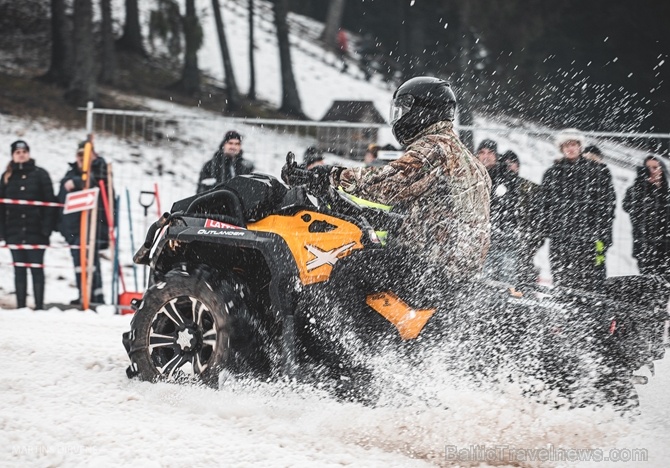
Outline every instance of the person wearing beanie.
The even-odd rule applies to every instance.
[[[480,162],[482,162],[490,174],[492,169],[496,166],[498,157],[497,150],[497,143],[490,139],[486,139],[479,143],[477,148],[476,155]]]
[[[515,152],[508,150],[498,158],[499,170],[505,174],[505,191],[498,190],[492,194],[492,212],[496,211],[500,213],[495,218],[503,218],[506,222],[502,230],[507,238],[505,247],[510,250],[513,255],[513,261],[510,268],[504,270],[507,274],[494,279],[503,280],[514,283],[536,283],[538,278],[538,271],[534,264],[533,259],[544,241],[536,227],[538,221],[537,200],[539,193],[539,185],[519,175],[520,167],[520,159]],[[506,198],[507,202],[502,208],[496,206],[501,198]],[[495,251],[493,241],[491,250]]]
[[[47,171],[37,166],[31,157],[29,145],[23,140],[17,140],[10,145],[11,159],[5,171],[0,178],[0,197],[12,200],[23,200],[49,202],[56,202],[51,179]],[[52,232],[54,230],[58,213],[57,208],[9,203],[5,203],[0,206],[0,240],[4,240],[7,244],[20,244],[47,246]],[[44,308],[45,277],[43,268],[45,248],[23,250],[11,249],[14,264],[15,288],[18,309],[27,306],[27,269],[30,268],[32,278],[35,309],[40,310]],[[31,264],[36,266],[18,266],[18,264]]]
[[[88,270],[92,273],[91,303],[96,304],[105,304],[101,269],[100,262],[100,251],[109,248],[109,225],[102,197],[100,195],[98,202],[95,250],[93,256],[94,261],[93,267]],[[73,262],[75,276],[79,297],[71,301],[72,306],[82,304],[81,283],[81,260],[79,248],[81,243],[81,214],[76,212],[61,215],[58,229],[66,241],[71,247],[70,251]],[[83,176],[84,153],[87,141],[81,141],[77,146],[74,162],[68,164],[68,168],[60,183],[58,198],[59,202],[64,203],[69,193],[84,190],[86,185]],[[101,180],[107,185],[107,162],[91,147],[91,156],[89,172],[91,188],[98,186],[102,191]],[[105,185],[105,190],[109,189]]]
[[[238,175],[251,174],[254,170],[254,164],[243,158],[242,143],[242,137],[240,133],[235,130],[229,130],[224,136],[219,146],[218,150],[211,159],[204,164],[200,173],[196,193],[201,193],[212,188],[217,185],[227,181]]]
[[[665,167],[660,158],[654,155],[648,155],[637,171],[637,176],[632,186],[627,189],[623,203],[623,208],[630,216],[633,232],[633,254],[641,274],[658,275],[667,277],[670,273],[670,187],[668,175]]]
[[[584,134],[576,129],[567,129],[558,133],[554,141],[562,156],[544,174],[541,185],[539,208],[541,214],[539,226],[543,237],[549,238],[550,265],[554,285],[577,289],[597,290],[606,279],[605,255],[612,242],[614,211],[616,202],[611,173],[605,164],[600,164],[583,157]]]

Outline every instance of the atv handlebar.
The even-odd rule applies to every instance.
[[[309,170],[299,167],[295,160],[294,152],[287,152],[286,163],[281,172],[282,179],[288,186],[304,186],[307,192],[318,200],[322,208],[326,207],[330,210],[358,218],[362,218],[377,229],[393,230],[403,223],[404,216],[398,213],[386,211],[357,204],[346,195],[318,178],[324,174],[319,174],[315,171]]]

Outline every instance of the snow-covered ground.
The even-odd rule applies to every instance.
[[[618,466],[665,467],[670,456],[670,357],[657,363],[656,376],[640,388],[640,415],[630,420],[604,410],[555,410],[522,398],[514,386],[501,393],[472,386],[440,372],[415,376],[418,388],[438,389],[439,406],[425,401],[419,392],[403,399],[402,403],[373,408],[338,402],[314,390],[267,383],[238,383],[220,390],[129,381],[124,374],[128,361],[121,343],[121,333],[129,329],[130,316],[114,315],[112,308],[101,308],[98,312],[13,310],[13,276],[7,249],[0,250],[0,346],[6,357],[0,376],[0,466],[269,466],[273,467],[478,465],[481,460],[452,462],[445,455],[461,448],[479,457],[482,448],[495,449],[603,449],[602,456],[631,455],[634,449],[646,449],[649,462],[623,463],[581,461],[578,466]],[[185,109],[170,103],[143,100],[144,106],[160,111],[200,117],[194,125],[180,125],[179,138],[168,144],[149,144],[106,136],[96,139],[97,148],[114,167],[115,186],[122,196],[129,189],[137,245],[142,234],[144,212],[136,202],[139,190],[149,190],[158,183],[164,211],[176,200],[193,194],[199,168],[210,156],[224,131],[216,117],[201,109]],[[366,83],[322,63],[297,50],[293,52],[295,73],[306,114],[318,120],[334,99],[372,99],[383,116],[392,93],[378,82]],[[7,148],[17,137],[26,139],[38,164],[46,168],[57,185],[84,134],[82,116],[82,131],[65,130],[48,121],[31,121],[0,114],[0,148]],[[476,142],[488,137],[498,141],[501,152],[512,148],[522,160],[521,175],[536,182],[558,154],[551,142],[517,133],[481,131],[475,133]],[[615,181],[617,204],[614,245],[608,254],[609,275],[636,274],[636,266],[630,255],[630,222],[620,207],[625,189],[632,183],[633,171],[610,164]],[[240,129],[249,141],[261,139],[270,152],[247,151],[260,172],[278,175],[287,149],[300,155],[309,142],[289,135],[258,133],[252,127]],[[56,247],[46,252],[47,302],[65,303],[76,297],[69,251]],[[256,82],[260,97],[279,104],[278,61],[274,37],[259,29],[257,59],[262,66]],[[223,10],[238,81],[244,93],[247,81],[246,18],[228,5]],[[220,55],[210,12],[205,18],[205,43],[200,55],[200,66],[216,75],[221,75]],[[122,262],[126,267],[126,280],[133,290],[127,211],[122,197],[121,226]],[[568,466],[571,462],[509,461],[510,466]],[[545,246],[535,260],[549,278]],[[155,170],[159,158],[168,170],[160,178]],[[105,283],[109,284],[109,261],[103,261]],[[55,232],[51,242],[60,247],[64,240]],[[622,149],[602,142],[605,153]],[[480,119],[479,124],[488,128],[500,124]],[[327,163],[345,162],[328,154]],[[505,462],[489,460],[489,465],[504,466]],[[630,151],[636,159],[644,155]]]

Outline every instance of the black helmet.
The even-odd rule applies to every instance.
[[[437,78],[423,76],[410,79],[398,87],[393,96],[393,102],[391,107],[390,120],[393,134],[400,144],[406,145],[418,133],[436,122],[448,120],[453,121],[456,103],[456,98],[448,82]]]

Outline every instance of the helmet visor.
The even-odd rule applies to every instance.
[[[410,112],[411,109],[414,102],[414,96],[407,94],[396,97],[391,104],[389,120],[390,118],[390,125],[394,125],[400,118]]]

